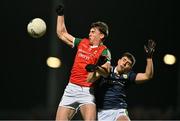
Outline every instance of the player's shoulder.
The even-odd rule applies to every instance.
[[[110,59],[111,57],[111,53],[109,49],[107,48],[105,48],[102,53],[102,55],[105,55],[109,57]]]
[[[86,38],[75,38],[74,43],[75,46],[77,46],[81,43],[87,43],[88,41],[88,39]]]

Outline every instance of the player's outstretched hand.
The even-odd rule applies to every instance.
[[[64,15],[64,5],[60,4],[56,7],[56,11],[57,15],[62,16]]]
[[[147,58],[152,58],[153,54],[155,50],[156,45],[155,41],[150,39],[149,41],[148,39],[147,45],[144,45],[144,48],[147,55]]]

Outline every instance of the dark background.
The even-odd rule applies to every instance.
[[[146,60],[143,46],[146,40],[153,39],[156,41],[157,45],[156,51],[154,55],[154,64],[155,74],[153,79],[144,84],[139,85],[135,85],[130,88],[128,93],[129,111],[131,119],[178,119],[180,107],[180,83],[179,60],[178,31],[178,14],[177,3],[173,0],[137,0],[128,0],[124,1],[116,0],[112,1],[104,0],[68,0],[64,1],[65,9],[65,19],[67,28],[69,32],[76,37],[88,37],[89,27],[91,23],[99,20],[106,22],[109,26],[110,35],[109,36],[105,43],[111,51],[112,57],[112,64],[116,64],[117,59],[121,56],[122,53],[128,51],[135,55],[137,61],[134,70],[138,72],[143,72],[146,64]],[[0,107],[0,119],[54,119],[56,110],[63,92],[63,90],[68,81],[71,68],[75,54],[75,51],[57,39],[56,30],[56,20],[55,7],[60,1],[40,0],[18,1],[5,1],[2,1],[1,8],[1,45],[0,43],[1,52]],[[47,25],[47,32],[43,37],[36,39],[29,36],[26,30],[27,25],[30,20],[37,17],[43,18]],[[46,59],[50,56],[55,56],[60,58],[62,62],[62,66],[60,68],[56,69],[49,68],[46,64]],[[173,54],[178,58],[175,64],[171,66],[163,64],[163,56],[167,53]]]

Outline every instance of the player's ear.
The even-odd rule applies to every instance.
[[[101,40],[103,40],[105,36],[102,32],[100,35]]]

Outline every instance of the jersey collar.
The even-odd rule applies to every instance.
[[[89,47],[91,48],[95,48],[99,46],[95,45],[97,46],[94,45],[92,46]]]
[[[117,70],[117,67],[115,67],[114,72],[117,76],[120,76]]]

